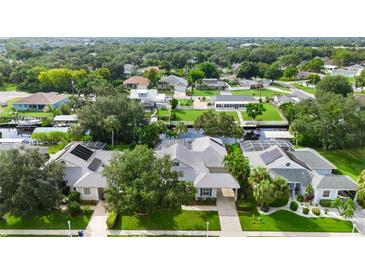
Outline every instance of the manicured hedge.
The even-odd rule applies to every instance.
[[[304,196],[302,195],[298,195],[297,198],[298,203],[299,202],[303,202],[304,200]]]
[[[326,207],[330,208],[332,207],[331,204],[333,200],[329,199],[321,199],[319,202],[319,203],[322,207]]]
[[[79,203],[75,201],[71,201],[73,202],[69,202],[68,207],[68,212],[69,212],[71,216],[75,216],[81,213],[81,207]]]
[[[113,229],[118,220],[118,213],[114,212],[115,211],[110,211],[108,214],[106,222],[108,230],[109,229]]]
[[[321,212],[322,211],[318,208],[312,208],[312,213],[315,215],[319,216]]]
[[[309,212],[309,208],[305,207],[303,209],[303,214],[307,215]]]
[[[291,201],[290,204],[290,208],[292,211],[296,211],[298,208],[299,204],[295,201]]]
[[[287,205],[289,199],[287,198],[283,198],[285,199],[279,199],[270,204],[270,206],[275,207],[279,207]]]

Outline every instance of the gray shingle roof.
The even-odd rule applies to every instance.
[[[347,190],[354,190],[358,189],[356,184],[352,179],[347,176],[339,175],[320,175],[314,177],[312,183],[314,188],[317,189],[328,189]]]
[[[220,96],[216,96],[215,101],[228,101],[226,102],[235,101],[240,102],[240,101],[256,103],[258,102],[253,96],[249,96],[233,95],[218,95]]]
[[[289,168],[272,168],[274,169],[269,169],[270,174],[274,177],[281,176],[285,178],[288,182],[292,182],[301,183],[303,187],[305,187],[311,183],[313,175],[305,169]]]

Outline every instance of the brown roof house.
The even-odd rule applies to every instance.
[[[37,92],[37,93],[21,99],[13,103],[13,107],[18,111],[43,111],[43,110],[46,106],[50,106],[54,108],[58,108],[60,107],[68,101],[68,99],[66,95],[57,93],[55,92],[47,92],[49,93],[41,92]]]
[[[123,86],[126,88],[131,89],[147,89],[150,83],[150,82],[148,79],[141,76],[132,76],[123,82]]]

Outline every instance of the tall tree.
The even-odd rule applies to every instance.
[[[108,184],[105,192],[105,196],[108,209],[115,211],[122,214],[144,213],[149,214],[162,209],[177,210],[181,210],[181,205],[190,202],[193,198],[193,189],[191,183],[180,181],[179,178],[183,175],[172,170],[172,162],[167,155],[159,159],[155,158],[153,151],[145,146],[137,145],[134,149],[120,154],[116,154],[108,166],[104,170],[104,174],[107,179]]]
[[[253,120],[255,120],[257,116],[262,115],[265,110],[265,109],[262,103],[250,103],[246,105],[246,112],[248,116],[249,117]]]
[[[24,215],[41,210],[50,210],[58,207],[62,197],[60,191],[63,179],[63,165],[58,162],[52,162],[45,164],[48,159],[46,155],[42,154],[35,150],[21,149],[13,149],[0,153],[0,216],[8,212],[15,215]]]
[[[303,70],[319,73],[320,73],[324,66],[324,63],[320,58],[316,57],[314,58],[305,64],[303,66]]]
[[[236,124],[233,117],[223,112],[216,113],[212,111],[209,111],[204,113],[194,121],[194,128],[198,130],[203,129],[206,135],[218,137],[228,137],[241,138],[243,135],[243,130],[240,126]]]
[[[217,67],[214,63],[210,62],[203,62],[205,63],[198,64],[196,68],[204,72],[205,77],[208,78],[219,78],[220,73]]]
[[[317,90],[317,94],[322,92],[330,92],[343,95],[343,96],[347,96],[349,94],[353,92],[352,87],[348,80],[347,81],[346,77],[339,75],[335,75],[337,76],[327,76],[322,79],[316,86]]]
[[[283,75],[283,77],[287,79],[295,79],[298,73],[298,70],[296,66],[289,66],[284,70]]]
[[[111,133],[111,143],[113,147],[114,145],[114,135],[115,131],[119,129],[120,127],[120,122],[117,117],[116,115],[108,115],[104,120],[104,126],[106,131]]]
[[[237,77],[241,78],[245,78],[249,79],[255,77],[259,75],[259,68],[257,64],[253,62],[247,61],[243,61],[245,62],[242,62],[238,69],[237,76]]]
[[[275,198],[273,194],[274,190],[271,178],[268,172],[265,168],[259,167],[252,169],[250,176],[248,180],[251,186],[253,191],[253,195],[258,203],[263,207],[268,205],[273,202]]]

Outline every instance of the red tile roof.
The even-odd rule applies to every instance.
[[[133,76],[129,78],[123,82],[124,86],[126,84],[130,84],[143,85],[147,86],[151,83],[150,82],[148,79],[141,76]]]

